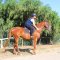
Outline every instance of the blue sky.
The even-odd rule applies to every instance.
[[[44,5],[48,4],[52,9],[53,10],[57,12],[60,17],[60,0],[41,0],[39,1],[43,2]]]

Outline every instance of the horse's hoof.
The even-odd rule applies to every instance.
[[[36,53],[32,53],[32,55],[36,55]]]
[[[2,51],[2,53],[6,53],[6,51]]]
[[[17,52],[20,53],[20,51]]]
[[[17,55],[17,53],[12,53],[15,55]]]
[[[17,52],[13,52],[14,55],[17,55]]]
[[[22,57],[22,54],[21,53],[17,53],[17,55],[21,55]]]
[[[17,54],[18,55],[20,55],[19,51]]]
[[[6,50],[3,50],[2,53],[6,53]]]
[[[20,55],[20,51],[17,51],[17,55]]]
[[[17,53],[17,55],[22,55],[19,50]]]
[[[31,54],[36,55],[36,53],[34,52]]]

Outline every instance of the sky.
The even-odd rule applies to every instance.
[[[49,4],[48,5],[52,8],[52,10],[57,12],[60,17],[60,0],[39,0],[45,5]]]

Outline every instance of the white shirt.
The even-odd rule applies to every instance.
[[[31,21],[36,29],[38,30],[38,29],[35,24],[35,21],[32,17]]]
[[[34,26],[35,24],[35,20],[33,19],[31,19],[31,21],[33,24]]]

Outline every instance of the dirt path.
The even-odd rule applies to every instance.
[[[26,47],[21,48],[22,50],[21,50],[21,53],[22,55],[13,55],[11,50],[7,50],[6,53],[3,53],[0,51],[0,60],[60,60],[60,45],[40,45],[40,46],[38,46],[38,48],[37,48],[37,54],[36,55],[33,55],[31,53],[29,53],[28,49],[29,47],[26,48]],[[30,47],[30,48],[32,48]],[[2,50],[0,49],[0,50]],[[24,48],[24,49],[23,48]]]

